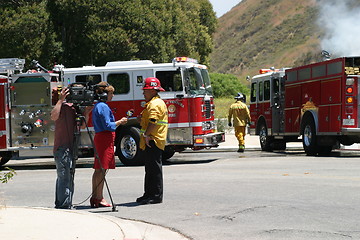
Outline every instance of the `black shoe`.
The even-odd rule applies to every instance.
[[[154,198],[147,198],[145,199],[138,203],[142,205],[151,204],[155,204],[162,203],[162,199]]]
[[[55,206],[56,209],[62,209],[71,210],[75,210],[77,209],[73,206],[63,206],[59,207]]]
[[[148,199],[148,197],[144,195],[136,199],[136,202],[139,203],[147,199]]]

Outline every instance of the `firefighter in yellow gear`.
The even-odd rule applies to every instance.
[[[239,145],[238,153],[239,152],[244,152],[245,148],[245,142],[246,126],[250,121],[250,113],[248,108],[246,104],[245,103],[245,97],[242,93],[238,93],[234,98],[237,101],[231,105],[229,109],[228,122],[228,126],[231,127],[232,125],[232,118],[233,120],[233,125],[235,129],[235,135],[238,141]]]
[[[145,79],[143,90],[143,94],[146,102],[145,107],[141,114],[141,123],[140,121],[141,129],[140,148],[144,151],[145,165],[145,172],[144,195],[136,199],[136,202],[140,204],[154,204],[161,203],[163,199],[163,184],[162,161],[162,155],[165,148],[168,126],[168,114],[167,107],[165,103],[158,94],[159,91],[165,91],[161,86],[159,79],[154,77],[150,77]]]

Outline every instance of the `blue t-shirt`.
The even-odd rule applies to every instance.
[[[104,102],[100,102],[96,103],[92,111],[92,121],[94,128],[95,132],[110,131],[115,131],[116,127],[114,115],[108,105]]]

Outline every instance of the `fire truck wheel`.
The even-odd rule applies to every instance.
[[[12,152],[6,151],[2,152],[0,152],[0,166],[4,165],[5,164],[10,160],[12,156]]]
[[[316,137],[316,133],[314,120],[310,117],[308,117],[304,120],[303,129],[303,134],[302,138],[303,146],[304,149],[306,154],[309,156],[315,156],[318,152],[318,147]]]
[[[267,128],[264,122],[262,122],[261,124],[260,122],[259,133],[259,138],[262,151],[272,151],[272,149],[271,145],[273,141],[273,138],[269,136],[268,137]]]
[[[138,128],[134,127],[129,127],[131,128],[126,128],[122,129],[118,137],[119,138],[117,142],[116,151],[119,158],[122,163],[129,166],[143,165],[143,158],[141,158],[141,152],[139,147],[140,137],[140,131]]]

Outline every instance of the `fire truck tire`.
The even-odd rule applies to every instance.
[[[116,151],[118,156],[120,160],[124,165],[133,166],[143,165],[144,161],[142,157],[141,156],[141,152],[139,147],[140,137],[140,131],[138,128],[134,127],[129,127],[131,128],[126,128],[122,129],[118,137],[119,138],[117,142]]]
[[[269,152],[273,150],[272,148],[273,138],[269,136],[268,136],[266,124],[263,122],[260,123],[259,132],[259,138],[262,151],[269,151]]]
[[[12,152],[6,151],[2,152],[0,152],[0,166],[4,165],[5,164],[10,160],[12,156]]]
[[[305,151],[305,153],[309,156],[315,156],[318,152],[319,149],[318,149],[316,132],[314,120],[313,121],[312,117],[307,117],[304,121],[303,125],[303,129],[302,133],[303,133],[302,139],[303,147]]]
[[[164,152],[163,152],[162,156],[162,160],[164,161],[170,159],[175,153],[175,148],[172,146],[165,146]]]
[[[322,146],[318,148],[318,155],[321,156],[328,156],[331,152],[333,148],[332,146]]]

